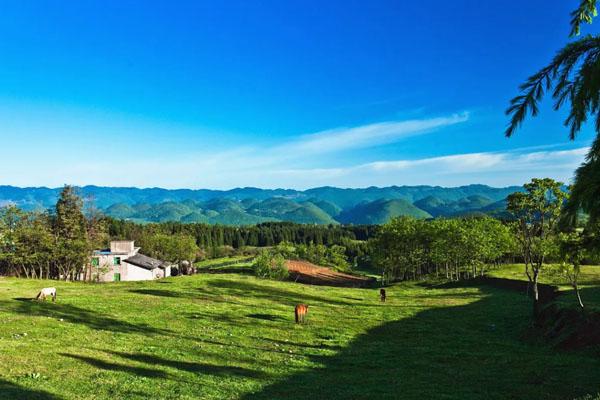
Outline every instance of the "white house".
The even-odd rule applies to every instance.
[[[111,241],[109,249],[94,251],[91,260],[89,273],[87,274],[92,280],[104,282],[113,281],[130,281],[151,280],[171,276],[171,266],[167,263],[139,253],[140,248],[135,246],[133,241]]]

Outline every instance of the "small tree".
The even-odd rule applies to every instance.
[[[524,185],[525,191],[511,194],[508,198],[507,209],[517,218],[516,231],[525,265],[525,271],[532,291],[534,311],[535,316],[539,310],[539,302],[538,279],[546,258],[552,251],[555,229],[564,202],[568,195],[560,189],[562,184],[549,178],[541,179],[534,179],[529,183]]]
[[[59,196],[56,206],[56,214],[54,230],[57,238],[56,252],[58,267],[63,279],[76,279],[86,263],[89,257],[90,248],[87,236],[86,220],[82,210],[83,206],[83,201],[76,193],[72,186],[65,185]]]
[[[33,278],[48,278],[50,274],[50,267],[54,260],[54,248],[55,238],[51,230],[48,215],[44,213],[29,213],[24,215],[22,222],[16,232],[15,239],[14,256],[25,276]]]
[[[0,208],[0,261],[3,265],[4,273],[11,274],[19,274],[16,254],[18,233],[25,217],[23,212],[14,205],[11,205],[6,207]]]
[[[288,259],[292,259],[297,257],[297,252],[296,248],[292,243],[285,241],[284,241],[280,243],[275,247],[275,251],[277,254],[281,254],[284,258]]]
[[[581,265],[584,259],[589,259],[594,257],[593,250],[597,246],[596,237],[592,230],[575,230],[570,232],[560,234],[558,239],[559,243],[558,249],[560,258],[562,262],[558,267],[559,274],[566,279],[573,289],[577,299],[578,305],[582,308],[584,308],[578,284],[581,271]]]
[[[289,272],[285,264],[285,260],[283,256],[279,254],[274,254],[266,250],[259,253],[259,255],[254,259],[253,268],[254,272],[257,277],[279,280],[283,280],[288,278]]]
[[[157,234],[149,235],[143,238],[141,244],[144,249],[150,256],[171,262],[178,263],[185,260],[194,263],[196,255],[199,250],[195,240],[192,236],[179,234],[180,235],[170,235],[158,233]]]

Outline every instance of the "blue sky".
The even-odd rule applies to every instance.
[[[286,2],[274,1],[64,1],[4,1],[0,24],[0,183],[24,186],[59,186],[65,183],[150,187],[230,188],[243,186],[303,188],[326,185],[349,187],[428,184],[452,186],[478,182],[498,186],[520,184],[534,176],[548,176],[568,182],[594,136],[589,126],[571,143],[562,124],[564,114],[553,112],[549,103],[510,140],[502,136],[507,120],[503,113],[520,82],[550,60],[556,50],[567,42],[569,13],[578,4],[576,0],[479,1],[467,0],[421,2],[377,1],[316,1]],[[598,25],[584,28],[584,33],[599,33]]]

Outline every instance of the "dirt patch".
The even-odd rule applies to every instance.
[[[316,265],[306,261],[294,260],[286,260],[286,266],[289,272],[290,278],[296,282],[317,285],[337,286],[346,287],[363,287],[370,286],[375,283],[375,279],[338,272],[332,269]]]

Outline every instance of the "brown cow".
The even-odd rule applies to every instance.
[[[305,317],[308,311],[308,305],[303,304],[299,304],[295,306],[295,322],[298,323],[304,323],[305,321]]]
[[[380,298],[381,302],[385,302],[386,300],[386,290],[382,288],[380,290]]]

